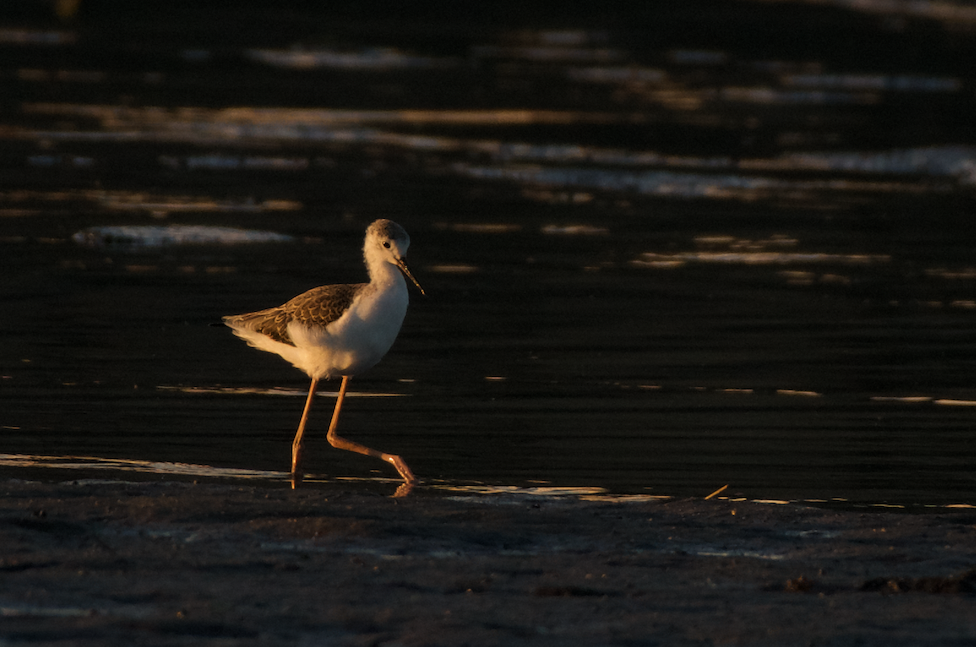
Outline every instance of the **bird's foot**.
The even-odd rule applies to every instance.
[[[293,490],[296,486],[295,483],[301,484],[302,478],[302,468],[303,448],[302,443],[297,441],[293,443],[292,452],[291,473],[293,486]]]
[[[417,479],[407,465],[399,456],[393,455],[387,455],[386,460],[392,464],[407,484],[415,484],[419,483],[419,479]]]
[[[293,490],[297,489],[302,486],[303,480],[303,474],[300,472],[293,472],[291,475],[291,485]]]
[[[416,483],[411,483],[405,482],[398,486],[395,492],[392,496],[392,498],[405,498],[413,489]]]

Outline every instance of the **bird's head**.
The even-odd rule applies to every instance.
[[[381,219],[373,222],[368,229],[364,246],[364,252],[368,264],[371,254],[395,266],[418,287],[421,293],[425,295],[425,292],[408,268],[406,262],[406,256],[410,243],[410,238],[405,229],[398,224],[388,219]]]

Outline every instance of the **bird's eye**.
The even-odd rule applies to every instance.
[[[391,245],[389,241],[384,241],[383,243],[383,247],[387,249],[388,249],[392,246]]]

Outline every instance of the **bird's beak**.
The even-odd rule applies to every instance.
[[[425,292],[419,283],[414,277],[408,268],[406,264],[406,258],[397,258],[397,265],[404,275],[410,279],[416,286],[420,291],[422,295],[426,296]]]

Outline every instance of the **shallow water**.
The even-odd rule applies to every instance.
[[[0,471],[7,475],[174,474],[173,464],[197,466],[193,477],[281,479],[307,386],[305,378],[279,358],[254,351],[212,323],[222,315],[269,307],[320,283],[362,281],[361,237],[373,218],[392,217],[412,234],[411,266],[429,296],[414,298],[398,343],[380,365],[356,380],[341,423],[345,435],[403,456],[418,475],[440,485],[596,488],[614,494],[704,496],[727,483],[729,496],[924,506],[975,502],[976,315],[974,75],[976,19],[964,6],[916,3],[904,14],[888,4],[828,7],[742,1],[733,12],[689,4],[616,14],[410,15],[396,22],[348,9],[273,10],[260,3],[227,14],[179,5],[153,16],[90,4],[63,23],[24,7],[0,26],[4,84],[10,89],[0,108],[0,254],[3,260],[0,367]],[[331,401],[326,390],[313,413],[308,466],[317,481],[390,475],[382,464],[329,449],[324,439]]]

